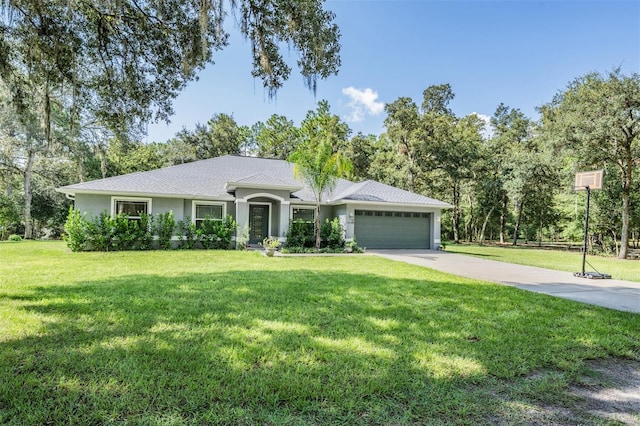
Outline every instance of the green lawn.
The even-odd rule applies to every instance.
[[[447,243],[446,251],[462,254],[476,256],[498,261],[540,267],[557,270],[571,272],[581,271],[582,265],[582,253],[573,251],[572,252],[560,250],[540,249],[532,245],[504,246],[493,246],[489,245],[479,246],[475,244],[459,244]],[[640,282],[640,260],[624,260],[608,257],[587,255],[586,271],[596,271],[609,274],[615,279]]]
[[[605,420],[589,415],[568,389],[586,373],[585,361],[617,357],[640,360],[640,316],[609,310],[511,288],[461,278],[372,256],[266,258],[257,252],[175,251],[168,252],[70,253],[61,242],[0,243],[0,423],[19,425],[42,424],[319,424],[496,424],[559,423],[606,424]],[[544,414],[551,404],[563,409]]]

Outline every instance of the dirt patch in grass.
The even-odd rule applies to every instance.
[[[640,362],[631,360],[614,360],[592,361],[587,364],[590,373],[582,377],[581,384],[570,387],[571,393],[577,397],[585,404],[586,411],[596,416],[629,425],[640,425]]]
[[[489,396],[500,401],[503,409],[499,415],[487,419],[487,423],[493,425],[559,426],[570,425],[588,425],[592,426],[617,425],[627,425],[640,426],[640,361],[621,359],[610,359],[586,362],[585,372],[576,379],[570,380],[565,373],[557,370],[542,370],[534,372],[520,381],[507,383],[501,392]],[[567,385],[567,379],[571,384]]]

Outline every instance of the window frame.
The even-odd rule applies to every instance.
[[[152,213],[152,198],[138,197],[114,196],[111,196],[111,217],[114,218],[118,215],[117,208],[118,202],[145,202],[147,205],[147,209],[146,214],[151,215]],[[128,215],[129,220],[141,220],[141,215],[134,216]]]
[[[294,217],[294,210],[311,210],[313,214],[313,216],[311,220],[304,220],[304,222],[309,223],[315,223],[316,217],[316,207],[314,206],[303,206],[297,205],[299,206],[292,205],[291,208],[291,221],[299,220]],[[301,220],[303,219],[298,219]]]
[[[227,214],[226,215],[227,204],[226,202],[212,201],[196,200],[192,200],[191,218],[191,222],[198,227],[198,221],[205,221],[206,217],[201,218],[197,218],[196,215],[197,210],[197,206],[202,205],[217,206],[221,206],[222,210],[221,217],[220,219],[211,219],[213,220],[222,222],[226,218]]]

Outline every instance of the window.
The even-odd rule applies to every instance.
[[[315,208],[294,207],[292,210],[292,220],[301,220],[310,223],[314,222],[315,216]]]
[[[142,214],[151,214],[151,199],[125,198],[112,198],[112,211],[113,215],[125,214],[132,220],[140,220]]]
[[[210,219],[220,221],[224,220],[225,211],[223,203],[195,202],[193,202],[192,210],[193,214],[193,221],[198,229],[200,228],[202,223],[205,219]]]

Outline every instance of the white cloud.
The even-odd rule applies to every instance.
[[[363,90],[352,87],[347,87],[342,90],[343,94],[350,98],[350,101],[347,105],[351,108],[351,112],[347,117],[347,121],[358,122],[362,121],[366,114],[372,115],[376,115],[382,112],[384,108],[384,102],[375,102],[378,97],[378,93],[369,88]]]
[[[490,124],[490,119],[492,118],[486,115],[474,112],[470,114],[474,114],[484,122],[484,128],[481,133],[485,139],[490,139],[493,135],[493,130]]]

